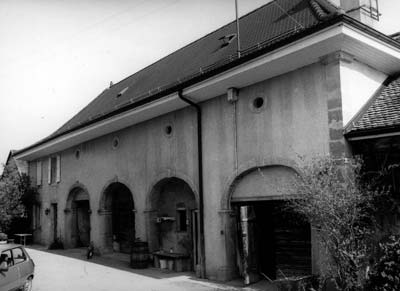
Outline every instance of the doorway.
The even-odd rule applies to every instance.
[[[149,244],[151,252],[163,251],[187,257],[188,265],[187,269],[194,270],[199,263],[200,246],[199,243],[199,217],[196,200],[194,193],[188,184],[184,181],[175,177],[160,180],[154,187],[150,195],[149,205],[151,210],[149,218]]]
[[[78,186],[73,188],[70,192],[68,196],[65,213],[65,220],[66,230],[65,228],[66,246],[69,247],[87,247],[90,243],[90,234],[91,230],[90,217],[91,212],[90,207],[89,197],[88,192],[82,187]]]
[[[105,232],[110,235],[105,236],[105,244],[106,248],[115,252],[130,253],[132,245],[135,239],[135,228],[134,203],[132,194],[128,187],[119,182],[114,182],[107,187],[104,193],[105,197],[103,202],[104,204],[103,208],[110,213],[105,224]]]
[[[76,228],[76,240],[77,238],[76,245],[78,247],[85,247],[89,246],[90,240],[90,216],[89,212],[90,210],[89,205],[89,201],[87,200],[82,200],[80,201],[75,201],[75,208],[76,214],[75,212],[76,217],[75,222],[76,220],[75,230]]]
[[[246,284],[254,283],[264,277],[273,280],[288,277],[299,277],[311,274],[311,229],[309,223],[287,208],[283,201],[268,201],[264,202],[248,202],[234,205],[237,219],[239,268]]]
[[[58,219],[58,212],[57,203],[52,203],[51,206],[52,219],[53,225],[53,230],[52,228],[53,234],[53,240],[54,242],[57,241],[58,237],[57,237]]]

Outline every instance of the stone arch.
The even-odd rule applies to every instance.
[[[70,209],[71,208],[72,200],[75,191],[79,191],[80,190],[84,191],[87,195],[88,200],[90,200],[89,192],[86,187],[86,186],[79,182],[76,182],[69,188],[66,203],[66,209]]]
[[[133,201],[137,201],[137,198],[134,191],[132,191],[132,186],[127,180],[119,178],[118,176],[107,181],[103,187],[100,193],[101,193],[99,203],[98,213],[100,213],[105,210],[105,206],[107,195],[105,195],[106,193],[106,191],[110,185],[114,183],[118,183],[122,184],[129,189],[130,192],[132,196]]]
[[[284,167],[292,169],[295,174],[299,172],[298,164],[293,160],[284,158],[277,158],[273,159],[258,161],[250,161],[239,168],[237,172],[232,173],[226,180],[221,200],[220,209],[223,211],[231,211],[231,196],[235,186],[238,181],[249,173],[256,170],[265,168],[270,167]]]
[[[311,229],[308,223],[297,217],[295,213],[284,207],[284,198],[293,193],[290,188],[299,171],[295,163],[287,160],[275,161],[268,163],[250,163],[240,169],[239,174],[230,178],[221,203],[221,207],[233,215],[227,220],[227,241],[226,256],[230,267],[239,271],[244,277],[245,281],[255,279],[260,271],[273,279],[278,278],[278,270],[283,270],[287,274],[309,274],[311,270]],[[252,273],[244,272],[245,268],[256,271]],[[252,254],[244,259],[242,253]]]
[[[87,189],[82,183],[76,183],[71,186],[67,197],[66,204],[66,208],[64,209],[65,219],[65,243],[66,247],[77,247],[88,246],[90,242],[91,232],[91,217],[90,198],[89,193]]]
[[[195,193],[190,185],[184,180],[175,176],[164,177],[152,185],[152,189],[149,192],[146,200],[147,208],[147,224],[149,247],[151,252],[162,250],[185,255],[192,263],[187,266],[187,270],[193,268],[195,264],[198,264],[199,246],[198,241],[193,239],[198,237],[198,213],[198,200]]]
[[[129,187],[122,181],[117,179],[113,179],[106,184],[102,191],[100,201],[100,206],[98,212],[100,216],[100,249],[104,252],[117,252],[130,253],[131,246],[135,239],[135,207],[133,194]]]
[[[154,190],[157,185],[158,184],[163,180],[170,178],[175,178],[179,179],[183,181],[189,186],[193,193],[194,194],[197,205],[199,204],[199,196],[197,191],[197,187],[189,177],[185,174],[175,170],[174,171],[170,170],[166,170],[162,171],[158,174],[152,179],[152,183],[150,183],[148,188],[146,192],[147,193],[146,197],[145,202],[146,211],[152,211],[151,201],[152,197],[153,194],[154,196]]]

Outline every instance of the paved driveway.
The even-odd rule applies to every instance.
[[[64,253],[61,251],[54,253],[28,248],[29,253],[36,265],[33,291],[81,291],[85,290],[102,291],[121,291],[125,290],[152,291],[169,291],[173,290],[180,291],[186,290],[197,291],[213,290],[217,291],[228,290],[272,290],[262,286],[254,286],[246,288],[223,284],[219,284],[206,280],[200,280],[192,276],[192,273],[182,273],[162,272],[157,269],[134,270],[122,265],[116,261],[112,261],[99,257],[95,257],[93,261],[87,261],[83,259],[83,253],[77,253],[75,258],[73,253]]]

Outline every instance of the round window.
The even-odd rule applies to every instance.
[[[76,159],[79,159],[80,157],[80,149],[78,149],[75,151],[75,155]]]
[[[253,99],[252,99],[250,103],[250,107],[251,111],[255,112],[259,112],[263,110],[264,109],[266,105],[266,101],[264,97],[257,97]]]
[[[164,129],[165,134],[168,136],[170,136],[172,133],[172,126],[171,125],[167,125]]]
[[[114,150],[115,149],[118,148],[119,144],[120,143],[118,138],[116,137],[115,137],[112,142],[112,146]]]
[[[255,109],[260,109],[264,104],[264,99],[262,97],[258,97],[253,100],[253,105]]]

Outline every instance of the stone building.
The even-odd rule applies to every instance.
[[[333,1],[338,5],[343,2],[348,13],[326,0],[275,0],[240,18],[241,52],[237,52],[236,23],[230,23],[190,44],[107,89],[52,135],[18,152],[15,157],[29,162],[29,174],[39,187],[40,220],[33,231],[35,241],[47,245],[59,237],[67,248],[87,245],[91,240],[101,253],[116,251],[129,252],[132,241],[138,238],[149,243],[150,252],[162,251],[186,255],[192,270],[209,279],[226,280],[242,275],[247,283],[257,280],[261,272],[272,278],[285,274],[317,273],[319,268],[319,251],[314,232],[309,225],[292,223],[280,205],[287,192],[283,186],[294,177],[301,158],[330,154],[338,157],[352,150],[343,134],[344,128],[388,77],[400,72],[400,46],[398,42],[370,27],[377,21],[376,6],[362,5],[364,1]]]

